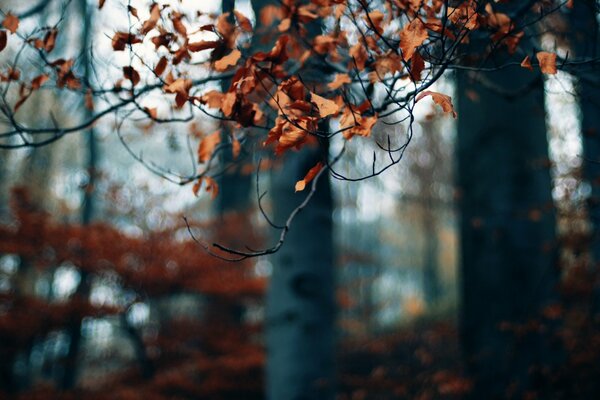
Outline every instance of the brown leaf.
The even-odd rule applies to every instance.
[[[112,44],[113,50],[118,51],[123,51],[128,44],[134,44],[142,42],[141,38],[127,32],[116,32],[112,39]]]
[[[99,0],[99,4],[98,8],[101,9],[102,9],[105,3],[105,0]]]
[[[1,51],[6,47],[7,43],[7,34],[5,30],[0,30],[0,51]]]
[[[219,42],[217,41],[201,41],[199,42],[193,42],[188,44],[187,47],[189,51],[194,52],[198,52],[203,50],[212,49],[216,48],[219,44]]]
[[[42,74],[32,79],[31,84],[31,88],[32,90],[36,90],[40,88],[43,84],[44,83],[49,79],[48,75],[44,74]]]
[[[419,52],[415,52],[412,57],[411,60],[410,77],[413,82],[417,82],[421,80],[421,74],[425,67],[425,64],[423,59]]]
[[[152,119],[156,119],[157,117],[157,109],[155,106],[154,108],[144,107],[144,109]]]
[[[319,113],[322,118],[339,113],[339,106],[333,101],[322,97],[311,92],[311,102],[317,106]]]
[[[54,49],[58,32],[58,30],[56,29],[51,29],[45,36],[43,42],[43,46],[45,51],[49,53]]]
[[[169,84],[165,85],[163,88],[166,93],[176,93],[183,94],[187,96],[187,94],[192,85],[192,81],[188,79],[179,78]]]
[[[529,56],[526,56],[521,63],[521,67],[525,68],[531,71],[533,70],[533,69],[530,58]]]
[[[400,35],[400,47],[402,51],[402,56],[405,61],[411,59],[417,47],[419,47],[428,37],[428,32],[423,22],[420,19],[416,18],[403,28]]]
[[[19,25],[19,18],[11,13],[7,13],[5,18],[2,24],[4,28],[5,28],[9,31],[14,34],[17,30]]]
[[[141,34],[145,34],[149,32],[153,29],[154,29],[157,24],[159,19],[160,19],[160,11],[159,6],[157,3],[153,3],[150,8],[150,18],[144,22],[141,29]]]
[[[214,65],[215,70],[222,72],[226,70],[231,66],[236,65],[241,56],[241,52],[236,49],[230,53],[222,58],[216,61]]]
[[[126,79],[131,81],[132,82],[132,86],[136,86],[140,81],[140,76],[138,72],[133,67],[129,66],[125,66],[124,68],[123,66],[123,74],[125,78]]]
[[[247,32],[252,32],[252,25],[249,19],[237,10],[234,10],[234,14],[241,29]]]
[[[555,53],[545,52],[538,52],[536,55],[540,66],[541,72],[545,74],[550,74],[552,75],[557,73],[556,60],[557,56]]]
[[[350,84],[352,81],[348,74],[338,74],[340,73],[336,74],[334,80],[328,84],[328,88],[332,90],[335,90],[339,88],[345,84]]]
[[[154,69],[154,73],[158,76],[161,76],[165,70],[167,66],[167,61],[166,57],[163,56],[156,65]]]
[[[128,5],[127,8],[129,13],[135,17],[135,18],[139,20],[138,11],[137,13],[137,8],[134,7],[130,5]]]
[[[425,91],[418,95],[415,101],[418,102],[423,98],[427,96],[431,96],[434,102],[435,103],[441,106],[442,110],[447,113],[452,113],[453,117],[456,118],[457,114],[454,109],[451,97],[443,94],[431,91]]]
[[[208,107],[213,108],[220,108],[223,102],[224,94],[215,90],[211,90],[211,91],[205,93],[202,97],[202,102],[208,105]]]
[[[192,190],[195,196],[198,196],[198,193],[201,187],[203,182],[205,182],[205,188],[206,192],[211,192],[211,199],[214,200],[218,194],[219,190],[217,183],[213,178],[206,176],[200,178],[193,184]]]
[[[221,141],[221,131],[217,131],[209,135],[203,137],[199,144],[198,151],[198,161],[202,163],[207,162],[211,157],[216,147]]]
[[[295,187],[295,192],[303,191],[308,183],[312,181],[317,175],[319,173],[323,166],[323,162],[318,162],[315,166],[311,168],[303,179],[296,182]]]

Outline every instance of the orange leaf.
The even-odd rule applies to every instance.
[[[157,108],[154,108],[144,107],[144,109],[152,119],[156,119],[157,117]]]
[[[338,89],[339,88],[345,84],[348,84],[352,82],[352,81],[348,74],[336,74],[334,80],[328,84],[328,88],[332,90]]]
[[[224,95],[224,94],[215,90],[211,90],[211,91],[205,93],[202,97],[202,101],[206,104],[211,108],[220,108],[223,101]]]
[[[159,6],[157,3],[153,3],[150,8],[150,18],[144,22],[140,33],[145,34],[151,31],[157,25],[158,21],[160,18],[160,11]]]
[[[200,142],[198,149],[198,158],[199,162],[203,163],[208,161],[211,157],[216,147],[220,142],[221,138],[221,134],[219,130],[209,135],[204,136]]]
[[[17,30],[19,25],[19,18],[9,12],[10,13],[7,13],[5,18],[2,24],[4,28],[5,28],[9,31],[14,34]]]
[[[545,74],[550,74],[552,75],[557,73],[556,60],[557,56],[555,53],[543,52],[538,52],[536,55],[540,66],[541,72]]]
[[[303,179],[296,182],[295,187],[295,192],[303,191],[308,183],[312,181],[317,175],[321,170],[323,166],[323,162],[318,162],[315,166],[311,168]]]
[[[533,70],[533,69],[530,58],[529,56],[526,56],[521,63],[521,67],[525,68],[531,71]]]
[[[177,79],[163,88],[166,93],[178,93],[186,96],[192,84],[192,80],[181,78]]]
[[[219,192],[219,188],[217,182],[212,178],[207,176],[207,177],[203,178],[206,184],[205,189],[206,191],[211,193],[211,200],[215,199]]]
[[[216,71],[222,72],[226,70],[231,66],[236,65],[241,56],[241,52],[235,48],[232,52],[220,59],[215,62],[214,66]]]
[[[331,115],[337,114],[339,111],[339,106],[333,101],[322,97],[311,92],[311,102],[316,105],[319,111],[320,117],[324,118]]]
[[[418,95],[415,101],[418,102],[423,98],[427,96],[431,96],[434,102],[435,103],[441,106],[442,110],[447,113],[452,113],[453,117],[456,118],[457,114],[454,109],[451,97],[443,94],[431,91],[425,91]]]
[[[423,22],[420,19],[416,18],[403,28],[400,35],[400,47],[402,51],[402,56],[405,61],[411,59],[417,47],[419,47],[428,37],[428,32]]]
[[[234,10],[234,14],[241,29],[247,32],[252,32],[252,25],[249,19],[237,10]]]

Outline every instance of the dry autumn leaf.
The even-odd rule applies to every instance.
[[[132,82],[132,86],[136,86],[140,81],[140,76],[136,69],[130,66],[126,66],[124,67],[123,68],[123,72],[124,78]]]
[[[165,70],[167,65],[167,61],[166,57],[163,56],[156,65],[154,69],[154,73],[158,76],[161,76]]]
[[[427,96],[431,96],[434,103],[439,105],[445,113],[451,113],[455,119],[457,117],[457,113],[455,112],[451,97],[443,94],[431,91],[425,91],[418,95],[415,101],[418,102],[423,98]]]
[[[338,73],[337,75],[336,73],[334,80],[328,84],[328,88],[332,90],[335,90],[339,88],[345,84],[348,84],[352,82],[352,81],[348,74],[344,74]]]
[[[545,74],[557,74],[556,60],[557,56],[555,53],[545,52],[538,52],[536,55],[540,66],[541,72]]]
[[[316,105],[319,111],[319,114],[322,118],[339,113],[339,106],[333,101],[322,97],[311,92],[311,102]]]
[[[19,25],[19,18],[9,12],[10,13],[7,13],[5,18],[3,22],[2,21],[2,26],[12,33],[16,33],[17,30]]]
[[[400,48],[402,52],[402,56],[405,61],[411,59],[417,47],[419,47],[428,37],[428,32],[423,22],[420,19],[416,18],[404,27],[400,35]]]
[[[140,30],[142,34],[145,34],[149,32],[156,27],[157,24],[160,18],[160,9],[158,4],[157,3],[153,3],[150,8],[150,18],[143,23],[141,30]]]
[[[31,88],[32,90],[36,90],[40,88],[49,78],[48,75],[44,74],[42,74],[32,79],[31,84]]]
[[[220,142],[221,138],[221,134],[219,130],[209,135],[203,137],[199,144],[198,151],[198,161],[202,163],[207,162],[211,157],[216,147]]]
[[[236,65],[241,56],[241,52],[236,49],[224,57],[218,60],[214,63],[214,67],[216,71],[222,72],[226,70],[230,67]]]
[[[521,63],[521,67],[525,68],[531,71],[533,70],[532,63],[531,65],[531,60],[529,56],[526,56]]]
[[[47,53],[49,53],[54,49],[56,41],[56,38],[58,34],[58,30],[56,29],[51,29],[45,36],[43,41],[43,45],[44,49]]]
[[[197,52],[209,49],[213,49],[217,47],[219,45],[219,41],[199,41],[201,42],[196,42],[190,43],[187,45],[187,49],[192,52]]]
[[[323,168],[323,164],[322,162],[318,162],[315,166],[311,168],[303,179],[296,182],[295,187],[295,192],[303,191],[306,187],[306,185],[314,179],[321,170]]]

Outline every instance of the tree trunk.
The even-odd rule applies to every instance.
[[[555,217],[552,205],[544,106],[544,88],[541,76],[519,67],[509,67],[496,72],[478,74],[476,81],[466,73],[459,73],[457,83],[458,105],[458,179],[460,194],[462,269],[462,339],[468,367],[476,381],[474,399],[510,398],[526,390],[535,390],[537,383],[528,368],[533,365],[547,362],[551,354],[539,334],[532,333],[517,337],[511,328],[539,317],[541,308],[552,298],[558,278],[553,247],[555,238]],[[516,92],[525,87],[531,89],[514,97],[502,95],[491,86]]]
[[[334,319],[335,315],[332,222],[332,200],[329,176],[321,176],[315,195],[293,222],[282,248],[272,258],[274,264],[267,301],[267,398],[274,400],[318,399],[325,400],[334,398]],[[319,151],[306,148],[299,153],[289,154],[274,179],[272,187],[275,221],[281,224],[307,194],[307,190],[298,194],[294,193],[294,183],[303,178],[307,171],[324,157]]]
[[[87,151],[86,167],[88,175],[88,181],[84,188],[84,196],[81,211],[81,221],[83,225],[88,225],[92,220],[95,209],[95,198],[94,194],[97,171],[97,146],[94,129],[90,129],[85,138],[85,147]],[[82,315],[73,315],[67,328],[69,339],[69,346],[65,361],[65,367],[61,385],[62,389],[71,389],[76,386],[79,370],[78,361],[82,338],[81,333]],[[93,20],[92,13],[94,8],[90,6],[87,0],[79,0],[80,14],[84,22],[83,31],[82,56],[81,60],[84,70],[83,79],[86,84],[90,84],[92,68],[90,55],[93,33]],[[89,275],[85,269],[80,269],[81,278],[74,296],[84,302],[88,302],[90,288]],[[92,111],[85,107],[82,100],[83,116],[84,121],[90,119],[92,115]]]

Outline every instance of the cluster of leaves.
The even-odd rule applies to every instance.
[[[192,122],[197,114],[207,116],[237,129],[228,129],[229,135],[201,134],[197,162],[205,167],[188,176],[176,176],[159,168],[153,170],[180,183],[196,182],[196,190],[205,182],[216,194],[214,178],[218,173],[213,161],[219,151],[232,148],[236,158],[249,136],[254,136],[277,155],[340,136],[347,142],[356,136],[368,138],[377,123],[406,125],[406,136],[374,139],[390,161],[384,166],[357,177],[347,177],[334,171],[327,160],[322,160],[338,179],[365,179],[397,163],[410,139],[410,124],[415,103],[428,96],[446,112],[456,116],[450,97],[429,89],[446,70],[460,67],[463,47],[476,34],[485,37],[491,50],[517,54],[524,68],[534,68],[528,50],[519,47],[532,23],[524,15],[539,9],[542,17],[555,9],[551,3],[531,0],[514,16],[501,12],[502,5],[484,4],[473,0],[458,2],[452,7],[442,0],[394,0],[380,2],[329,0],[298,2],[287,0],[261,8],[255,22],[236,9],[216,15],[178,9],[176,5],[153,2],[144,10],[126,6],[128,28],[108,34],[112,51],[129,55],[119,77],[103,87],[81,81],[74,58],[52,58],[60,26],[38,28],[32,32],[20,33],[18,18],[9,12],[2,23],[7,31],[0,31],[0,43],[29,47],[41,62],[43,71],[35,76],[21,76],[18,56],[2,77],[5,97],[12,82],[20,84],[14,104],[5,103],[1,110],[9,123],[2,145],[9,148],[42,145],[88,127],[100,118],[123,111],[123,119],[138,115],[155,123]],[[56,126],[32,129],[16,113],[34,91],[54,83],[56,87],[85,95],[87,107],[99,110],[88,120],[72,126]],[[536,52],[537,65],[546,73],[556,73],[556,54]],[[144,106],[144,97],[158,93],[164,99],[159,106]],[[215,83],[226,82],[224,91],[215,89]],[[99,46],[109,43],[99,39]]]

